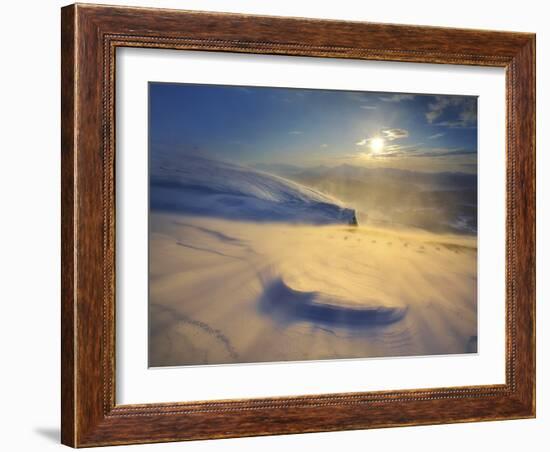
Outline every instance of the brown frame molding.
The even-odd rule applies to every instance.
[[[427,424],[526,418],[535,417],[535,34],[226,14],[77,4],[62,8],[62,350],[62,443],[75,447],[340,430]],[[507,142],[506,147],[507,182],[506,247],[506,384],[498,385],[254,399],[121,406],[115,404],[115,259],[114,88],[115,48],[126,46],[253,53],[504,67],[506,71]]]

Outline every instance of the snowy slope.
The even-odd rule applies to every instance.
[[[260,223],[155,211],[150,218],[149,366],[210,364],[323,359],[379,357],[469,353],[477,351],[477,304],[476,241],[474,237],[444,235],[425,232],[376,228],[369,226],[287,224],[282,222]]]
[[[292,181],[254,169],[209,158],[187,155],[178,159],[176,164],[173,159],[158,157],[152,161],[151,178],[150,205],[153,210],[167,211],[230,219],[269,222],[284,222],[310,224],[356,224],[355,210],[346,207],[338,200]]]

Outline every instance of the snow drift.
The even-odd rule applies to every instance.
[[[166,159],[159,159],[152,163],[150,203],[151,209],[156,210],[191,214],[228,219],[268,222],[284,222],[306,224],[340,224],[357,225],[355,210],[345,207],[339,200],[289,180],[247,167],[198,156],[186,156],[176,165]]]
[[[401,231],[367,226],[286,224],[282,222],[264,223],[155,212],[151,216],[150,257],[149,366],[159,366],[292,361],[299,360],[433,355],[477,352],[477,284],[476,265],[477,253],[475,238],[416,231]]]
[[[343,327],[349,329],[374,327],[388,325],[402,320],[407,311],[407,307],[384,306],[377,300],[366,299],[362,297],[357,300],[349,300],[344,297],[317,291],[303,291],[295,290],[286,283],[282,277],[272,279],[265,289],[263,294],[260,298],[260,312],[268,314],[287,323],[311,322],[326,327]]]

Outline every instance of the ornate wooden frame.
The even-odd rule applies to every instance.
[[[62,8],[62,381],[62,443],[75,447],[293,433],[535,417],[535,34],[226,14],[76,4]],[[506,301],[506,384],[498,385],[254,399],[119,406],[115,402],[115,259],[114,88],[116,47],[142,47],[308,56],[505,67],[506,73],[507,136]]]

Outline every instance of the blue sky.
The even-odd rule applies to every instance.
[[[427,171],[454,171],[477,172],[477,98],[470,96],[421,95],[412,94],[234,86],[149,83],[150,117],[150,142],[153,153],[156,149],[203,152],[227,160],[246,164],[265,163],[283,163],[307,167],[320,165],[335,166],[345,163],[365,166],[399,168]]]

